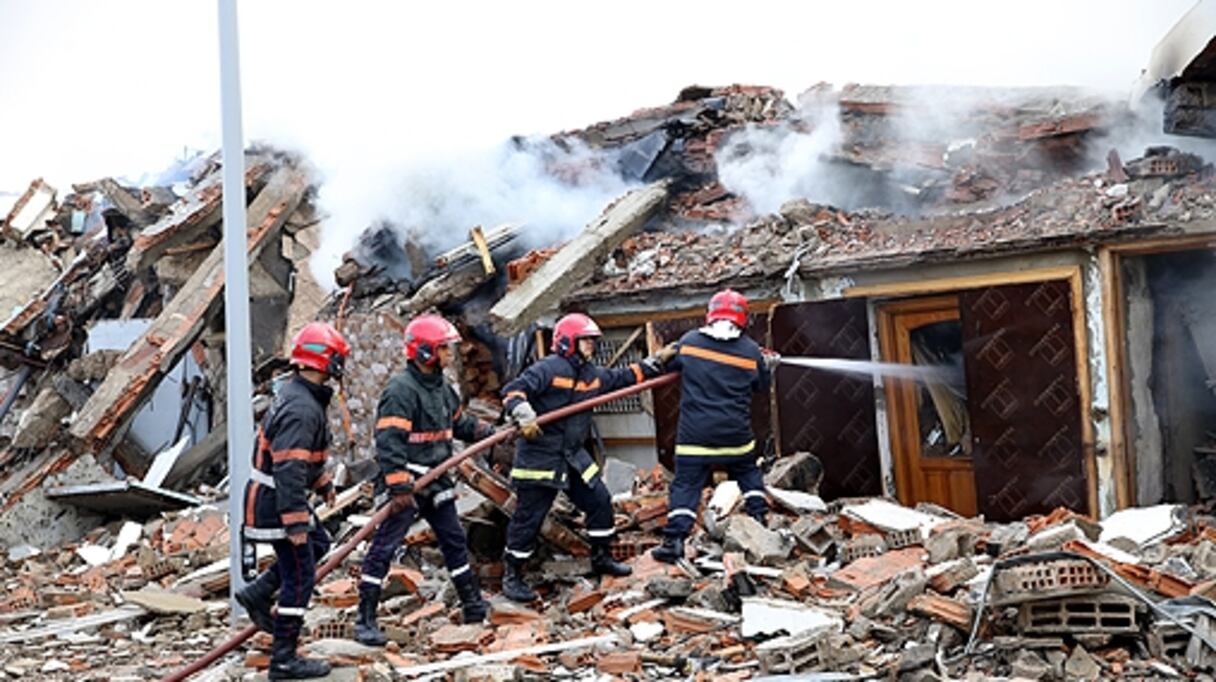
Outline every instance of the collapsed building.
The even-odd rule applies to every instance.
[[[268,404],[285,337],[311,318],[331,320],[352,342],[348,376],[331,412],[340,499],[319,515],[339,539],[368,521],[375,403],[387,378],[403,368],[400,334],[410,316],[436,309],[455,321],[465,336],[449,377],[475,415],[501,421],[500,387],[549,348],[549,326],[561,312],[587,311],[606,329],[596,360],[607,366],[638,360],[699,325],[709,294],[730,285],[753,301],[750,336],[789,359],[751,411],[776,517],[768,529],[737,513],[738,487],[716,480],[697,525],[696,560],[669,568],[647,556],[664,521],[680,395],[674,385],[598,407],[589,449],[602,461],[619,520],[613,553],[636,568],[631,580],[588,583],[576,558],[588,553],[573,509],[560,507],[542,531],[543,610],[494,601],[489,625],[456,626],[431,533],[418,524],[387,581],[389,651],[348,644],[357,575],[334,575],[321,585],[307,626],[313,650],[374,677],[454,674],[460,679],[514,679],[522,675],[723,678],[829,670],[912,679],[1015,677],[1050,679],[1206,676],[1216,671],[1213,590],[1216,579],[1216,443],[1210,429],[1216,359],[1206,342],[1216,226],[1216,178],[1201,141],[1160,137],[1139,156],[1116,150],[1144,131],[1143,102],[1165,101],[1154,129],[1205,138],[1213,3],[1200,3],[1162,43],[1131,105],[1075,89],[994,89],[815,85],[793,100],[767,86],[688,87],[671,103],[546,139],[545,171],[575,187],[587,174],[608,171],[632,187],[569,240],[536,245],[517,224],[466,226],[468,241],[437,252],[411,227],[387,221],[368,227],[333,276],[338,288],[326,296],[304,267],[322,221],[305,164],[273,149],[251,149],[246,158],[257,409]],[[36,180],[5,219],[0,259],[15,276],[0,292],[8,317],[0,327],[0,362],[9,372],[0,422],[0,532],[7,546],[0,655],[10,676],[138,678],[169,672],[224,638],[228,523],[209,503],[226,495],[218,164],[203,158],[174,185],[128,188],[110,179],[78,185],[65,197]],[[505,515],[512,511],[509,445],[461,466],[460,507],[483,586],[496,593]],[[216,673],[233,676],[267,663],[256,647]],[[882,364],[935,372],[928,384],[882,369]],[[106,666],[92,659],[113,640],[125,653]]]

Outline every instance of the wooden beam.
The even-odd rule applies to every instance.
[[[482,266],[486,275],[492,275],[495,271],[495,266],[493,262],[490,248],[480,226],[475,226],[470,231],[470,238],[476,247],[481,258]]]
[[[1075,275],[1079,277],[1079,270],[1077,266],[1063,266],[1019,271],[1005,271],[953,278],[945,278],[895,282],[886,284],[868,285],[851,287],[844,290],[843,296],[847,298],[864,297],[915,295],[946,292],[1011,284],[1019,284],[1053,280],[1068,280]]]
[[[1091,384],[1084,288],[1081,269],[1078,265],[1067,279],[1071,290],[1071,303],[1075,342],[1076,363],[1081,419],[1082,452],[1087,480],[1088,504],[1089,514],[1095,519],[1100,517],[1096,444],[1092,419],[1092,409],[1093,393]]]
[[[220,305],[224,281],[222,248],[217,246],[142,335],[127,350],[78,414],[71,428],[71,434],[96,454],[105,450],[119,434],[124,433],[130,422],[164,376],[190,347],[209,317]],[[262,249],[279,230],[301,201],[307,184],[304,175],[295,169],[284,167],[278,170],[250,205],[247,212],[249,262],[255,262]]]
[[[634,343],[638,338],[646,329],[644,325],[637,327],[625,341],[621,344],[605,366],[608,367],[613,367]]]
[[[517,287],[505,295],[490,311],[490,318],[497,334],[511,336],[537,318],[541,313],[556,306],[562,298],[590,278],[603,259],[626,238],[641,227],[666,202],[671,181],[664,180],[630,192],[614,202],[600,216],[544,263]]]

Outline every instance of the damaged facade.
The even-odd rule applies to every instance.
[[[552,149],[590,149],[632,188],[568,241],[537,246],[518,224],[467,226],[467,241],[440,253],[390,221],[369,227],[335,273],[338,290],[325,296],[305,267],[321,222],[307,169],[297,158],[260,148],[246,156],[257,411],[268,406],[285,338],[310,319],[330,320],[352,344],[347,377],[330,413],[340,496],[318,515],[337,540],[350,536],[371,514],[376,399],[403,363],[401,333],[411,316],[438,309],[462,329],[458,360],[447,372],[472,415],[503,422],[500,388],[549,348],[551,322],[562,312],[587,311],[606,329],[596,360],[607,367],[637,361],[700,325],[709,295],[729,285],[752,299],[751,337],[788,359],[751,409],[774,515],[767,528],[741,513],[738,485],[715,478],[684,562],[669,567],[649,557],[664,524],[679,402],[675,384],[598,407],[588,449],[601,460],[618,519],[613,554],[636,571],[630,579],[587,580],[576,509],[560,503],[542,531],[540,605],[518,606],[498,596],[505,521],[517,503],[508,481],[512,446],[460,465],[459,510],[482,585],[494,596],[488,625],[459,625],[432,531],[419,522],[385,581],[386,651],[350,643],[358,573],[339,569],[319,585],[307,620],[308,648],[373,680],[444,674],[472,681],[523,677],[729,679],[822,671],[905,679],[1209,677],[1216,672],[1216,515],[1216,439],[1207,425],[1216,416],[1209,280],[1216,280],[1216,158],[1163,145],[1126,159],[1113,149],[1138,116],[1128,105],[1076,90],[814,86],[791,101],[773,87],[688,87],[670,104],[549,138]],[[170,673],[226,636],[228,523],[209,503],[226,495],[219,165],[205,158],[176,186],[128,188],[111,179],[76,185],[66,196],[37,179],[0,226],[0,267],[21,275],[1,288],[0,536],[7,551],[0,614],[0,661],[9,677],[136,679]],[[1163,97],[1165,132],[1212,138],[1206,95],[1214,4],[1202,2],[1165,41],[1189,45],[1183,65],[1156,54],[1139,97]],[[584,155],[546,157],[546,172],[575,184],[591,170]],[[262,635],[244,655],[226,659],[215,680],[267,665]]]

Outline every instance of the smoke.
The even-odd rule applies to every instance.
[[[320,206],[332,217],[323,230],[321,247],[311,263],[315,275],[322,283],[331,281],[333,269],[369,224],[381,221],[391,226],[402,243],[410,239],[431,256],[466,242],[469,229],[476,225],[488,229],[507,223],[525,226],[521,235],[524,248],[548,246],[576,235],[604,209],[609,202],[633,187],[617,173],[618,161],[611,152],[591,148],[575,141],[517,137],[490,149],[432,155],[382,171],[373,183],[323,182],[319,195]]]
[[[799,111],[795,119],[775,125],[751,125],[729,137],[714,155],[720,182],[731,192],[745,198],[754,211],[768,213],[777,211],[783,203],[793,198],[808,198],[814,201],[843,205],[850,204],[847,184],[826,157],[837,150],[843,140],[838,107],[833,103],[817,103]]]

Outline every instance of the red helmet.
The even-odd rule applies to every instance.
[[[725,289],[715,294],[710,300],[706,317],[706,322],[711,323],[717,320],[728,320],[740,328],[746,328],[749,311],[747,298],[732,289]]]
[[[415,361],[422,365],[432,365],[438,361],[437,350],[442,345],[460,341],[461,337],[455,326],[440,315],[426,314],[415,318],[409,322],[404,332],[405,352],[407,359]]]
[[[573,356],[577,347],[577,340],[586,337],[601,337],[602,333],[599,327],[589,316],[579,313],[573,313],[560,318],[554,328],[552,343],[552,350],[559,355],[567,358]]]
[[[340,333],[330,324],[323,322],[313,322],[304,326],[293,339],[290,362],[296,366],[320,371],[334,377],[342,377],[345,358],[350,354],[350,346]]]

